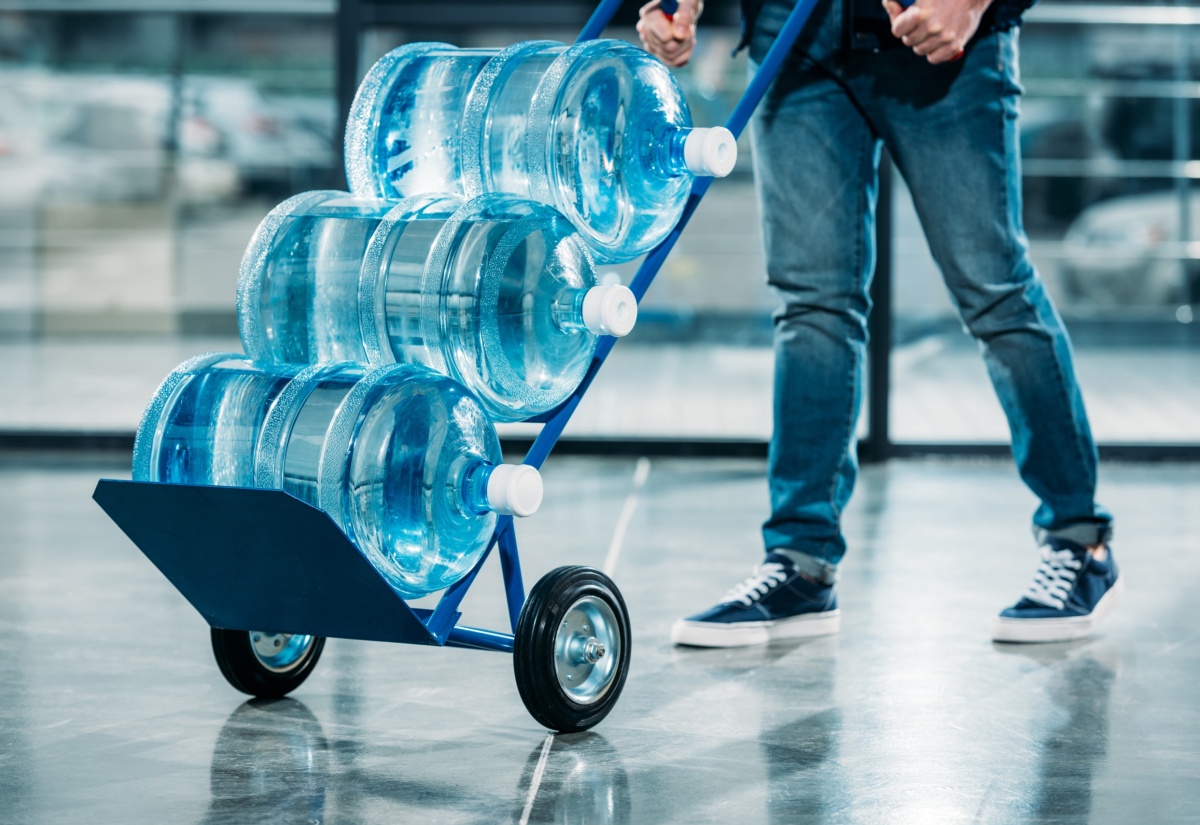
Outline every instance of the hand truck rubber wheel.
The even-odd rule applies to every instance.
[[[604,573],[589,567],[571,566],[554,569],[536,583],[524,605],[515,631],[513,663],[518,690],[529,713],[546,728],[565,733],[586,730],[601,721],[613,708],[623,688],[630,660],[630,627],[626,606],[615,584]]]
[[[325,641],[325,637],[294,634],[281,634],[253,631],[242,631],[211,628],[211,638],[214,655],[222,674],[235,689],[258,698],[278,698],[284,696],[299,686],[311,673],[321,654]]]

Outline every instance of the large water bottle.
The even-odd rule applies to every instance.
[[[727,176],[736,161],[736,140],[726,128],[692,128],[691,116],[680,88],[665,65],[642,50],[620,41],[597,40],[569,46],[549,41],[526,42],[504,49],[459,49],[443,43],[419,43],[400,47],[378,60],[362,82],[349,115],[345,143],[347,173],[353,193],[370,197],[402,198],[432,192],[459,192],[469,197],[484,192],[508,192],[553,205],[571,221],[602,262],[628,261],[652,249],[677,224],[695,175]]]
[[[638,310],[631,290],[618,284],[598,286],[588,253],[569,224],[549,206],[507,195],[489,194],[464,202],[457,196],[427,195],[396,202],[354,198],[346,193],[324,191],[299,195],[278,206],[263,220],[243,259],[238,291],[239,328],[246,353],[256,360],[298,363],[350,360],[379,364],[412,362],[424,364],[455,379],[474,393],[495,421],[521,421],[558,406],[578,386],[595,352],[598,334],[625,335],[632,329]]]
[[[374,370],[353,363],[295,366],[255,363],[238,354],[215,353],[195,357],[175,369],[158,389],[139,426],[134,450],[133,479],[144,481],[282,489],[327,512],[402,597],[414,598],[449,587],[472,569],[490,540],[498,514],[529,516],[540,506],[542,479],[532,466],[502,464],[498,437],[479,404],[458,384],[419,365],[396,365]]]

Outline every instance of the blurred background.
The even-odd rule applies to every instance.
[[[129,445],[142,409],[160,380],[181,360],[203,350],[238,349],[233,297],[241,255],[257,224],[274,205],[300,190],[344,187],[340,155],[344,113],[357,81],[376,58],[405,41],[440,40],[464,46],[501,46],[531,38],[572,40],[591,9],[590,2],[367,3],[362,0],[0,0],[0,377],[0,440],[10,445]],[[1200,306],[1200,26],[1200,8],[1190,5],[1104,4],[1042,0],[1021,33],[1024,97],[1022,134],[1025,216],[1034,258],[1073,334],[1094,431],[1106,451],[1140,457],[1200,453]],[[742,454],[760,454],[770,433],[770,315],[777,301],[765,284],[748,140],[733,176],[716,183],[644,302],[638,330],[619,346],[568,429],[566,442],[620,451],[622,444]],[[963,333],[932,262],[902,179],[893,174],[883,207],[881,278],[869,403],[860,428],[870,458],[918,452],[1002,453],[1009,434],[972,340]],[[730,57],[738,36],[736,3],[709,1],[693,65],[678,73],[700,126],[723,122],[746,81],[746,56]],[[634,3],[607,35],[636,41]],[[504,431],[513,440],[528,437],[531,425],[514,425]],[[628,282],[634,267],[614,270]]]

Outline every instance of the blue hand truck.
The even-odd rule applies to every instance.
[[[314,669],[327,637],[468,648],[512,653],[518,691],[531,716],[549,729],[566,733],[588,729],[605,718],[620,697],[629,667],[631,632],[625,604],[615,584],[603,572],[583,566],[559,567],[539,580],[526,599],[512,517],[500,516],[486,552],[468,575],[444,592],[433,609],[413,608],[398,596],[327,514],[283,491],[101,479],[92,497],[210,625],[214,654],[223,675],[237,689],[257,697],[281,697],[300,685]],[[505,632],[460,625],[458,607],[492,550],[498,550],[511,628]],[[725,124],[735,136],[740,135],[805,24],[817,0],[800,0]],[[574,393],[558,408],[534,420],[544,424],[523,462],[540,469],[617,340],[602,336],[587,373]],[[629,286],[640,302],[710,185],[712,177],[697,177],[679,222],[661,244],[647,255]],[[576,42],[598,38],[622,0],[601,0]],[[669,15],[677,9],[676,0],[663,0],[662,10]]]

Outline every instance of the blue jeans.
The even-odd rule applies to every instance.
[[[909,188],[929,245],[966,329],[977,339],[1011,431],[1013,453],[1022,479],[1041,501],[1033,518],[1035,530],[1093,545],[1109,538],[1112,517],[1094,502],[1098,457],[1075,374],[1069,336],[1029,258],[1022,222],[1018,138],[1017,32],[990,33],[974,39],[958,62],[934,66],[902,46],[880,52],[839,51],[842,0],[822,0],[752,121],[756,179],[770,282],[783,301],[775,317],[774,431],[768,456],[772,514],[763,529],[767,550],[785,548],[816,560],[819,568],[838,564],[846,549],[839,521],[858,474],[855,447],[870,302],[868,292],[875,261],[874,228],[880,149],[885,144]],[[770,0],[761,11],[751,43],[751,60],[761,61],[792,4]]]

